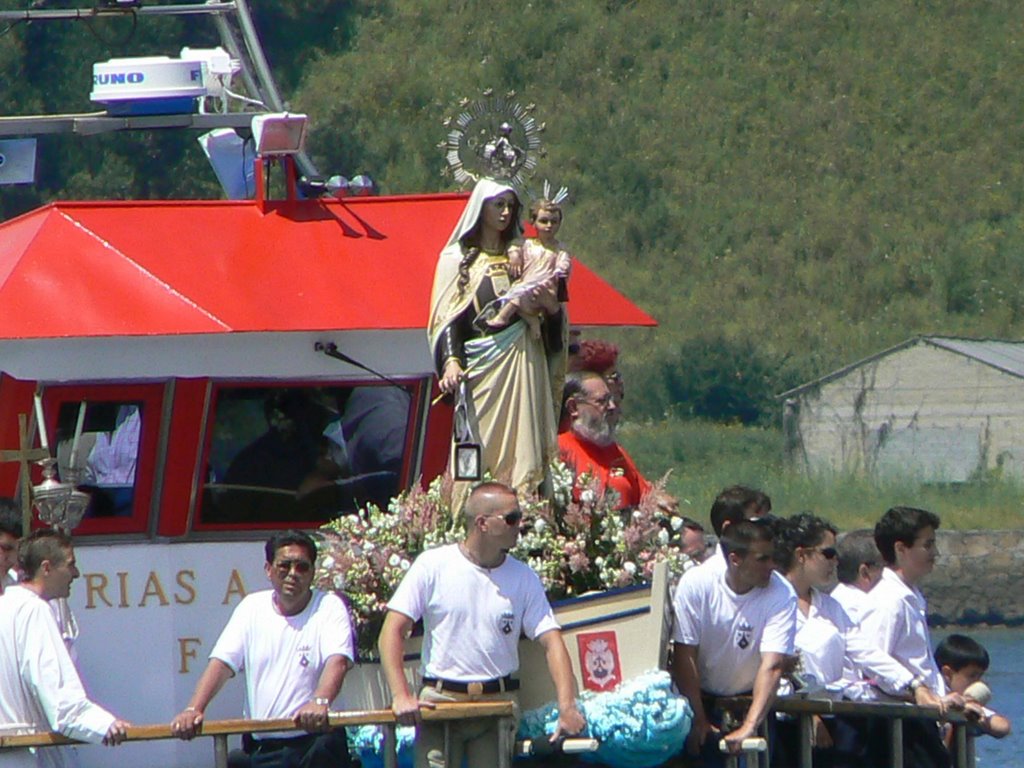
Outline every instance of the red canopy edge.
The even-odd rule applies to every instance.
[[[172,335],[206,333],[425,329],[435,261],[465,205],[465,193],[275,202],[263,207],[251,201],[138,201],[55,202],[0,225],[0,339]],[[652,326],[655,320],[577,260],[570,283],[570,319],[575,326]]]

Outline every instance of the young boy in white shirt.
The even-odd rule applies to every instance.
[[[986,707],[987,696],[982,696],[985,700],[979,701],[975,692],[989,666],[990,661],[988,651],[979,643],[966,635],[952,634],[940,642],[936,648],[934,658],[949,690],[966,697],[965,714],[976,719],[979,732],[1001,739],[1010,734],[1012,725],[1007,718]],[[988,692],[988,688],[982,683],[981,691]]]

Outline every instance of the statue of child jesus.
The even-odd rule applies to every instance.
[[[560,310],[560,302],[567,300],[566,282],[571,268],[571,255],[555,237],[562,223],[562,210],[560,205],[544,197],[534,201],[530,207],[530,219],[537,232],[537,237],[513,244],[508,249],[509,273],[516,281],[498,300],[484,309],[479,320],[492,329],[505,327],[511,323],[517,313],[528,324],[535,338],[539,337],[541,314],[554,315]]]

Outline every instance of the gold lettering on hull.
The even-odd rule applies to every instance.
[[[221,605],[228,605],[232,594],[238,595],[239,599],[246,597],[247,592],[242,577],[236,569],[233,569],[231,573],[225,594]]]
[[[156,572],[150,570],[144,589],[142,597],[139,603],[139,607],[145,607],[148,599],[155,596],[158,599],[161,606],[168,606],[169,602],[162,586]]]
[[[202,644],[200,638],[194,637],[182,637],[178,639],[180,664],[179,669],[179,674],[188,674],[190,670],[190,660],[197,660],[197,648]]]
[[[95,609],[97,605],[95,601],[97,597],[102,600],[105,605],[109,607],[113,607],[113,603],[107,598],[106,593],[108,581],[107,577],[101,573],[90,573],[84,575],[86,586],[86,609]]]
[[[176,582],[184,591],[184,596],[180,593],[176,593],[174,596],[175,603],[181,605],[187,605],[194,602],[197,594],[194,586],[195,578],[195,573],[191,570],[180,570],[176,575]]]
[[[148,607],[150,603],[169,606],[171,601],[158,572],[150,570],[147,574],[138,603],[133,606],[131,600],[132,584],[138,585],[138,581],[132,579],[132,572],[116,571],[116,587],[111,583],[111,579],[105,572],[83,574],[86,592],[86,609],[90,610],[105,606],[114,608]],[[199,596],[196,571],[182,568],[174,573],[174,590],[171,595],[175,605],[193,605]],[[248,594],[242,575],[237,569],[232,569],[227,581],[221,604],[226,605],[239,601]],[[116,607],[113,598],[117,598]],[[116,595],[111,591],[116,588]]]

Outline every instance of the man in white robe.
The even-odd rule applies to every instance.
[[[49,604],[50,599],[69,596],[71,582],[79,575],[70,538],[58,532],[45,530],[33,533],[21,544],[18,560],[24,576],[20,585],[8,588],[0,599],[0,732],[8,734],[59,732],[68,737],[88,742],[115,745],[126,739],[128,724],[89,700],[66,647]],[[4,751],[3,768],[63,768],[68,764],[61,748],[46,748]]]

